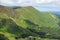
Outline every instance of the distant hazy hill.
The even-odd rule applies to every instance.
[[[59,14],[60,16],[60,12],[54,12],[52,13]]]
[[[1,6],[0,4],[0,32],[5,35],[7,36],[5,37],[7,37],[11,40],[20,39],[21,40],[25,40],[23,38],[28,38],[30,36],[37,37],[41,37],[41,40],[44,40],[42,38],[48,37],[48,39],[46,40],[56,40],[54,38],[56,37],[56,39],[58,39],[57,36],[58,38],[60,35],[60,31],[59,33],[60,28],[58,24],[59,21],[57,17],[55,17],[57,16],[51,13],[45,12],[40,12],[34,8],[30,6],[28,7],[22,7],[18,8],[20,7],[14,9],[9,7]],[[49,39],[51,38],[47,36],[49,35],[53,37],[50,37],[53,39]],[[14,39],[14,37],[15,37],[15,38]],[[16,38],[17,37],[19,38]],[[27,40],[28,40],[29,39],[27,39]],[[40,40],[40,39],[39,38],[39,40]]]

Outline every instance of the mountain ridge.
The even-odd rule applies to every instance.
[[[42,40],[43,40],[43,38],[47,37],[48,38],[47,36],[52,35],[52,37],[51,38],[53,38],[55,40],[54,38],[55,38],[54,36],[58,35],[57,36],[60,36],[60,33],[59,30],[60,30],[59,25],[58,25],[58,18],[56,17],[56,15],[53,14],[48,12],[41,12],[30,6],[30,7],[21,7],[21,8],[16,8],[16,9],[10,8],[10,7],[0,6],[0,23],[1,25],[0,26],[3,27],[0,29],[1,32],[3,32],[3,33],[6,32],[6,33],[9,33],[10,36],[9,36],[10,40],[11,40],[11,36],[12,36],[13,40],[15,40],[15,38],[14,37],[16,37],[17,35],[18,39],[20,40],[20,36],[22,38],[22,40],[25,40],[24,38],[28,38],[29,36],[38,37],[42,38]],[[46,40],[49,40],[50,38]],[[53,36],[54,33],[54,36]],[[23,30],[21,31],[21,30]],[[7,34],[6,34],[7,35]],[[54,37],[54,38],[53,38]],[[28,40],[28,39],[27,40]],[[39,39],[40,40],[40,39]]]

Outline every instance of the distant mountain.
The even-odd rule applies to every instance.
[[[11,8],[15,9],[20,8],[22,7],[18,6],[11,6]]]
[[[57,19],[56,15],[53,14],[48,12],[41,12],[37,10],[31,6],[27,7],[20,7],[22,8],[18,7],[13,8],[15,7],[12,8],[3,6],[0,6],[0,33],[7,37],[9,40],[19,40],[17,39],[22,40],[26,40],[24,39],[31,40],[31,39],[34,40],[32,39],[36,40],[34,39],[39,40],[52,40],[59,39],[60,37],[60,27],[58,26],[60,26],[58,22],[59,22],[58,17]],[[1,37],[0,37],[1,39],[3,38]]]
[[[60,16],[60,12],[54,12],[52,13],[59,14]]]

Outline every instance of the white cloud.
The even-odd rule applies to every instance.
[[[50,3],[55,1],[57,0],[17,0],[17,2],[15,2],[12,0],[0,0],[0,4],[5,3],[4,5],[8,4],[11,5],[19,5],[17,4],[22,5],[20,4],[25,5],[30,5],[41,4],[45,4]]]
[[[35,6],[39,5],[40,7],[51,8],[58,8],[59,10],[60,6],[60,0],[15,0],[17,1],[9,0],[0,0],[0,5],[13,6]]]
[[[13,3],[12,0],[0,0],[1,3]]]
[[[47,3],[54,2],[56,0],[36,0],[37,3]]]

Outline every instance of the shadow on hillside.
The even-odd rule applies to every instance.
[[[10,40],[2,34],[0,34],[0,40]]]
[[[28,20],[24,20],[28,25],[38,26],[40,26]]]
[[[23,7],[14,6],[10,8],[16,9],[21,8]]]
[[[42,27],[43,30],[41,30],[41,27],[39,27],[40,26],[28,20],[25,20],[25,21],[28,25],[31,25],[29,27],[26,28],[31,31],[32,33],[38,34],[41,38],[49,38],[49,39],[60,39],[60,36],[57,35],[52,35],[54,31],[53,30],[51,30],[51,28],[50,27]],[[43,32],[43,30],[48,29],[45,31],[49,30],[52,31],[52,34],[47,35],[47,32]],[[40,28],[40,31],[39,28]],[[60,23],[59,23],[60,24]],[[34,28],[35,27],[35,28]],[[36,28],[37,27],[37,28]],[[37,29],[37,30],[36,29]],[[48,32],[49,32],[49,31]]]
[[[28,30],[23,28],[22,27],[17,25],[13,20],[9,19],[2,19],[1,22],[1,24],[2,22],[1,27],[4,26],[5,28],[4,24],[5,25],[9,27],[6,27],[7,32],[11,33],[12,34],[16,35],[15,39],[17,39],[21,37],[22,38],[23,38],[27,37],[31,35],[32,34],[28,33]]]
[[[7,32],[17,35],[20,35],[24,33],[25,31],[24,32],[25,29],[20,26],[17,25],[13,20],[9,19],[7,19],[7,23],[9,26],[7,28]]]
[[[0,22],[0,27],[1,29],[3,25],[4,26],[6,23],[6,19],[1,19]]]
[[[9,19],[2,19],[0,23],[1,26],[6,25],[8,25],[8,27],[6,27],[7,31],[8,32],[12,34],[15,34],[16,35],[15,39],[24,38],[31,36],[36,36],[34,35],[38,36],[39,34],[39,37],[44,38],[56,39],[60,39],[60,36],[50,35],[45,35],[48,33],[40,31],[35,29],[36,26],[38,30],[39,27],[40,29],[39,25],[36,24],[28,20],[25,20],[25,21],[29,26],[28,25],[27,29],[22,28],[22,27],[17,25],[13,20]],[[29,31],[29,32],[28,33],[28,31]]]

